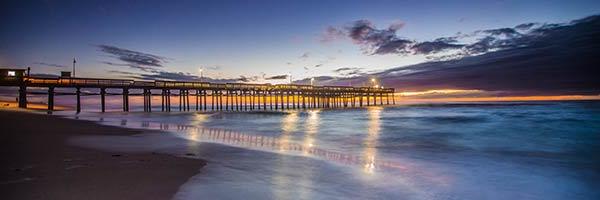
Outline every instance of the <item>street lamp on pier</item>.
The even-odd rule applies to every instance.
[[[378,88],[376,87],[380,87],[377,85],[377,80],[375,78],[371,78],[371,80],[373,87]]]
[[[202,82],[203,76],[203,68],[199,68],[198,70],[200,74],[200,82]]]

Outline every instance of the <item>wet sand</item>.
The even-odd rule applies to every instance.
[[[65,119],[50,115],[0,110],[0,199],[169,199],[177,192],[178,188],[199,171],[206,163],[205,161],[152,153],[130,153],[106,152],[67,145],[66,141],[70,136],[85,135],[134,135],[142,131],[101,125],[90,122]]]

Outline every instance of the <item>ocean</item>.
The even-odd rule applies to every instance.
[[[558,101],[552,102],[500,102],[419,104],[331,110],[324,109],[316,110],[273,112],[220,112],[215,113],[175,112],[170,113],[114,112],[104,113],[86,112],[75,115],[72,111],[54,112],[63,117],[94,121],[102,124],[147,130],[156,130],[133,136],[83,136],[70,139],[70,144],[109,151],[142,152],[154,152],[207,160],[208,164],[179,189],[174,199],[545,199],[600,199],[600,137],[600,101]]]

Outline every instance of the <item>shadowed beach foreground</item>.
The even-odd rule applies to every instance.
[[[181,185],[198,172],[207,163],[197,159],[189,159],[154,153],[134,153],[104,152],[71,146],[66,143],[67,139],[72,136],[89,135],[132,135],[141,133],[141,131],[100,125],[90,122],[59,118],[55,116],[9,111],[0,111],[0,124],[2,128],[0,139],[0,161],[1,165],[0,180],[0,199],[168,199],[172,197]]]

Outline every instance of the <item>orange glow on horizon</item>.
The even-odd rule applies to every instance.
[[[470,102],[500,101],[558,101],[581,100],[600,100],[600,96],[584,95],[558,95],[556,96],[517,96],[495,97],[462,97],[440,98],[404,98],[400,97],[401,103],[409,101],[412,102],[416,101],[431,102],[455,102],[459,101]]]
[[[422,95],[441,94],[458,94],[481,93],[485,91],[479,90],[469,90],[449,89],[439,89],[437,90],[418,91],[416,92],[401,92],[396,94],[399,94],[401,96],[415,96]]]
[[[463,101],[467,102],[488,101],[554,101],[577,100],[600,100],[600,95],[542,95],[520,96],[494,96],[493,92],[481,90],[471,90],[449,89],[437,89],[433,90],[420,91],[406,92],[400,92],[395,94],[395,98],[401,102],[450,102]]]

